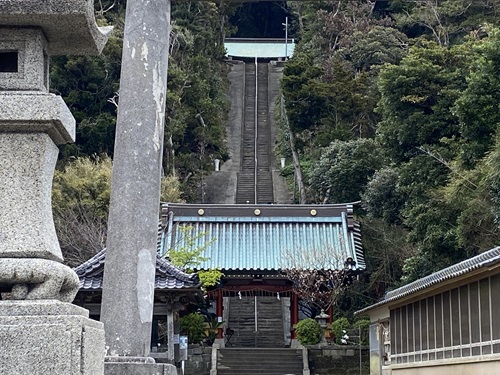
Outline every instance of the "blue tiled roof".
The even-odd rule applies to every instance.
[[[443,282],[466,274],[481,268],[500,262],[500,247],[497,247],[480,254],[476,256],[463,261],[446,268],[415,281],[397,289],[387,292],[383,300],[357,312],[359,314],[383,305],[403,298],[411,295],[435,285]]]
[[[285,257],[291,254],[319,252],[330,261],[326,266],[332,269],[343,269],[346,258],[353,258],[359,271],[364,269],[365,265],[360,238],[359,225],[352,218],[352,205],[292,205],[190,205],[168,204],[163,208],[166,227],[161,251],[168,254],[168,249],[185,246],[186,240],[181,228],[185,226],[192,228],[191,237],[195,239],[194,246],[203,246],[209,243],[203,256],[209,259],[201,264],[200,269],[218,268],[225,270],[264,270],[269,271],[281,269],[287,264]],[[325,263],[318,265],[307,258],[301,266],[308,268],[325,267]]]

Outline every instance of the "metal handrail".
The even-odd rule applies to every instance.
[[[257,204],[257,189],[258,167],[258,160],[257,156],[258,150],[258,139],[257,141],[258,135],[258,70],[257,55],[255,58],[255,94],[254,117],[254,203]]]

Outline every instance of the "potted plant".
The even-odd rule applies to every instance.
[[[223,323],[221,320],[220,323],[217,319],[213,319],[206,322],[205,321],[204,338],[204,342],[209,346],[211,346],[214,342],[217,337],[219,329],[221,329],[223,325]]]

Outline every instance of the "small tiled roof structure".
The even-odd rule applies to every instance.
[[[399,288],[388,292],[382,300],[375,304],[358,311],[356,314],[361,314],[386,304],[403,299],[424,290],[450,280],[465,276],[475,271],[491,266],[500,262],[500,247],[497,247],[473,257],[431,274]]]
[[[293,56],[295,48],[295,40],[289,38],[286,42],[284,38],[274,39],[264,38],[226,38],[224,41],[224,46],[226,50],[226,55],[237,58],[255,58],[256,55],[260,58],[280,58],[285,57],[285,52],[290,59]]]
[[[197,274],[188,274],[173,265],[165,259],[157,255],[156,259],[155,290],[174,291],[195,291],[200,290],[201,285]],[[106,249],[103,249],[93,257],[84,263],[74,269],[80,280],[80,291],[101,291],[103,283],[104,266],[106,254]]]
[[[159,254],[168,254],[169,249],[185,245],[186,239],[182,227],[189,227],[192,231],[189,240],[194,240],[194,246],[207,246],[203,256],[208,259],[200,265],[199,269],[211,269],[216,268],[226,271],[277,271],[283,267],[283,256],[292,253],[309,253],[318,249],[335,259],[335,269],[343,269],[346,260],[353,260],[357,271],[365,270],[365,263],[361,244],[359,224],[353,219],[353,209],[351,204],[321,205],[213,205],[172,204],[162,205],[162,213],[165,229]],[[307,264],[305,268],[315,268],[314,264]]]

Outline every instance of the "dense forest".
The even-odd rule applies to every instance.
[[[276,152],[288,158],[294,152],[301,163],[285,168],[284,173],[292,185],[296,172],[303,175],[303,194],[297,194],[297,203],[334,203],[357,202],[357,215],[361,222],[368,269],[363,279],[339,300],[339,310],[351,312],[379,298],[385,291],[495,246],[500,240],[500,141],[496,132],[500,122],[500,31],[499,27],[500,0],[347,0],[323,1],[319,0],[239,4],[225,1],[180,1],[173,4],[167,103],[164,162],[165,181],[163,196],[164,200],[196,202],[198,182],[215,157],[226,161],[229,156],[224,144],[224,127],[229,104],[223,41],[225,36],[284,37],[281,17],[290,17],[289,35],[297,41],[295,56],[286,63],[282,85],[286,116],[279,116],[280,134]],[[71,253],[79,237],[90,252],[99,250],[103,238],[76,232],[83,229],[68,228],[69,217],[101,227],[105,224],[109,191],[108,178],[112,156],[124,15],[124,0],[100,0],[95,2],[98,23],[115,25],[114,34],[100,57],[58,57],[53,59],[51,71],[52,90],[64,97],[77,120],[77,143],[63,147],[54,186],[54,212],[63,249]],[[87,253],[76,256],[73,262],[84,261]]]
[[[500,144],[496,133],[500,119],[500,83],[497,72],[500,65],[500,30],[496,28],[500,9],[500,1],[437,0],[378,2],[361,0],[346,1],[288,2],[294,30],[299,40],[295,55],[286,65],[282,86],[288,122],[282,121],[281,154],[298,153],[306,192],[305,200],[312,203],[358,202],[358,216],[361,222],[368,269],[365,282],[352,289],[339,303],[340,310],[354,310],[378,298],[389,288],[403,284],[493,247],[499,243],[500,195]]]
[[[289,10],[293,17],[293,32],[299,40],[295,56],[287,63],[282,84],[288,122],[282,125],[281,154],[286,155],[297,152],[304,177],[306,201],[313,203],[357,202],[369,272],[365,281],[350,291],[340,304],[342,310],[355,309],[373,301],[388,289],[408,282],[493,247],[499,243],[500,195],[500,145],[496,132],[500,122],[500,31],[497,27],[500,9],[500,1],[480,0],[365,1],[349,1],[289,2]]]

